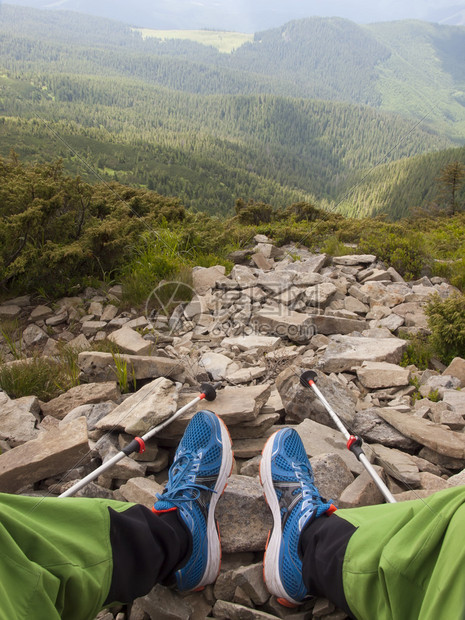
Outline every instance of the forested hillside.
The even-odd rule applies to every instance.
[[[424,206],[433,199],[435,180],[442,165],[454,157],[463,160],[463,150],[450,150],[461,134],[464,111],[464,71],[460,59],[465,37],[463,28],[439,27],[419,22],[387,25],[359,26],[341,18],[303,20],[256,35],[253,43],[246,43],[230,55],[192,41],[143,40],[140,34],[117,22],[65,12],[36,11],[3,5],[0,9],[0,156],[16,150],[24,161],[50,162],[51,155],[63,157],[66,168],[93,182],[98,179],[117,180],[179,197],[186,206],[216,214],[231,214],[237,198],[260,200],[279,208],[297,201],[309,201],[353,215],[387,212],[399,218],[413,206]],[[417,99],[409,100],[402,89],[415,89]],[[382,107],[401,110],[402,114],[381,112]],[[432,54],[440,53],[441,62],[432,62]],[[409,71],[400,70],[409,56]],[[412,196],[412,169],[417,180]],[[423,42],[412,55],[416,40]],[[410,163],[409,157],[426,155]]]

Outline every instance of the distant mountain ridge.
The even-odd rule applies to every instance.
[[[77,54],[88,58],[86,72],[98,73],[103,62],[106,69],[117,74],[125,73],[172,89],[205,94],[254,94],[259,92],[295,97],[341,101],[365,105],[423,120],[424,125],[462,144],[465,136],[465,27],[447,26],[409,20],[362,26],[341,18],[313,18],[289,22],[281,27],[256,33],[252,43],[246,43],[230,54],[220,54],[216,49],[185,40],[162,41],[155,39],[144,40],[124,24],[67,12],[35,11],[3,4],[0,31],[12,55],[19,39],[26,37],[47,43],[47,49],[37,49],[35,53],[36,62],[49,58],[49,47],[61,42],[74,45],[68,50],[61,49],[52,70],[69,72],[68,59]]]
[[[145,185],[166,195],[178,195],[187,205],[213,213],[230,214],[236,198],[263,200],[279,206],[306,199],[359,216],[386,211],[398,217],[409,211],[412,189],[405,179],[416,178],[414,207],[429,199],[441,164],[464,156],[464,149],[448,150],[465,142],[465,105],[464,28],[407,21],[361,26],[341,18],[315,18],[290,22],[282,27],[257,33],[252,43],[247,43],[229,55],[191,40],[145,40],[125,24],[70,12],[36,11],[3,4],[0,23],[0,154],[7,155],[11,146],[24,158],[46,161],[61,154],[68,168],[79,173],[80,164],[62,144],[55,148],[47,127],[62,137],[104,178]],[[415,174],[403,174],[410,157],[431,154],[431,158],[410,168]],[[376,192],[370,193],[370,179],[376,179]]]
[[[370,23],[411,18],[454,25],[464,25],[464,10],[462,5],[449,4],[448,0],[436,0],[435,6],[412,3],[403,7],[401,3],[373,3],[369,5],[363,0],[351,0],[350,4],[337,0],[327,0],[323,3],[298,0],[256,0],[246,3],[240,0],[203,0],[199,2],[195,0],[132,0],[130,4],[125,0],[34,0],[11,0],[11,4],[54,10],[69,10],[112,19],[116,19],[133,26],[164,29],[185,29],[205,28],[221,30],[233,30],[250,33],[261,30],[278,27],[289,21],[314,16],[340,16],[358,23]]]

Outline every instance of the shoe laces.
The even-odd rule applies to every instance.
[[[195,481],[195,477],[200,465],[199,454],[191,451],[186,451],[178,456],[174,461],[169,471],[169,479],[164,491],[160,494],[156,494],[157,499],[174,503],[178,502],[195,500],[199,499],[202,490],[216,494],[215,490],[205,485],[200,484]]]
[[[317,518],[321,514],[326,511],[327,507],[318,490],[313,482],[313,473],[311,469],[307,464],[303,463],[296,464],[292,462],[292,465],[295,470],[296,477],[301,486],[302,494],[302,501],[301,510],[306,512],[309,508],[316,509],[315,515]]]

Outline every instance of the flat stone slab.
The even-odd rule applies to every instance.
[[[169,378],[175,381],[184,382],[185,378],[184,364],[180,363],[179,360],[163,357],[121,354],[117,357],[120,362],[127,364],[128,374],[129,381],[134,376],[137,380],[161,377]],[[110,353],[100,352],[83,352],[78,355],[78,364],[81,371],[81,378],[87,381],[100,382],[108,381],[116,378],[116,369],[115,356]]]
[[[146,434],[152,427],[156,426],[175,413],[181,385],[173,382],[163,377],[159,377],[143,387],[132,395],[96,424],[96,428],[100,430],[116,430],[123,431],[131,435]]]
[[[425,419],[414,416],[401,413],[395,410],[389,410],[389,407],[378,410],[378,414],[387,422],[393,426],[403,434],[413,439],[419,443],[445,456],[454,458],[465,459],[465,434],[450,430],[440,425]]]
[[[81,384],[72,388],[66,392],[46,403],[41,403],[41,409],[44,415],[50,415],[56,418],[61,419],[70,411],[81,405],[98,403],[106,401],[118,401],[121,395],[117,384],[114,380],[110,382]]]
[[[408,386],[411,372],[407,369],[391,363],[383,362],[369,362],[365,361],[360,368],[356,368],[357,376],[363,386],[369,389],[378,389],[390,387],[397,387]]]
[[[372,444],[370,447],[376,455],[376,460],[384,469],[387,474],[399,481],[412,487],[416,488],[420,486],[420,473],[418,467],[413,459],[408,454],[396,449],[389,448],[379,444]]]
[[[255,386],[239,386],[227,387],[217,391],[217,398],[211,402],[203,400],[199,402],[163,430],[159,437],[176,437],[182,434],[190,420],[196,412],[204,409],[213,411],[223,419],[227,426],[232,426],[249,422],[253,423],[258,416],[261,409],[268,400],[271,393],[271,386],[263,384]],[[196,397],[199,393],[181,394],[178,405],[181,408]]]
[[[123,327],[109,334],[108,339],[113,342],[125,352],[125,353],[139,355],[145,355],[149,354],[154,346],[152,342],[146,340],[135,330],[129,327],[123,326]]]
[[[257,349],[258,353],[268,352],[277,348],[281,341],[279,337],[255,335],[254,334],[246,336],[228,337],[223,339],[221,346],[225,348],[230,348],[234,346],[238,347],[240,351],[247,351],[251,349]]]
[[[58,428],[43,433],[37,438],[27,442],[0,455],[0,491],[14,493],[25,486],[62,473],[74,467],[89,451],[87,431],[87,426],[85,418],[79,418],[73,422]]]
[[[366,265],[371,264],[376,261],[376,256],[369,254],[356,254],[352,255],[334,256],[332,260],[334,264],[346,266],[362,265]]]
[[[315,334],[332,335],[339,334],[346,335],[355,331],[360,332],[368,328],[368,323],[364,320],[354,319],[323,315],[311,315],[306,315],[311,319]]]
[[[326,348],[320,363],[320,368],[326,373],[347,371],[362,365],[365,361],[378,362],[387,362],[395,364],[399,364],[402,358],[402,355],[407,345],[406,341],[395,337],[389,338],[371,338],[348,336],[343,335],[334,337]]]

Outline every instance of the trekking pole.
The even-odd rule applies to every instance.
[[[364,452],[362,446],[362,438],[350,434],[316,385],[317,375],[314,371],[308,370],[301,374],[300,381],[303,386],[312,388],[319,399],[323,404],[334,422],[347,441],[347,447],[356,457],[360,461],[372,478],[376,485],[383,495],[387,502],[392,503],[396,503],[395,499],[387,487],[369,461]]]
[[[153,428],[141,437],[136,437],[126,446],[122,450],[74,485],[57,497],[62,498],[74,495],[75,493],[126,456],[135,452],[142,453],[145,451],[145,442],[172,422],[190,408],[198,402],[204,399],[211,401],[215,400],[216,396],[216,388],[206,382],[200,385],[201,394],[178,410],[172,416]]]

